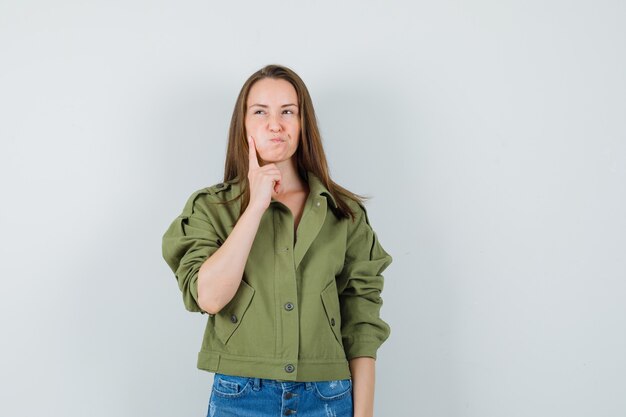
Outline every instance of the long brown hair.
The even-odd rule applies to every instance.
[[[343,199],[349,198],[358,202],[362,202],[369,198],[351,192],[337,184],[330,178],[328,166],[319,130],[311,97],[306,86],[302,80],[293,70],[281,65],[267,65],[250,76],[243,85],[235,104],[229,130],[229,135],[224,174],[224,181],[240,181],[242,193],[235,198],[242,197],[240,215],[244,212],[249,203],[250,195],[248,181],[248,144],[245,134],[245,119],[248,95],[251,88],[257,81],[265,78],[282,79],[291,83],[297,92],[301,128],[300,139],[295,155],[298,173],[302,179],[306,179],[306,172],[310,171],[315,174],[326,187],[337,202],[337,210],[330,206],[337,218],[355,218],[355,214]]]

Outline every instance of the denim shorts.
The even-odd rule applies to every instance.
[[[329,381],[299,382],[237,376],[215,373],[208,409],[207,417],[279,417],[290,415],[297,417],[353,417],[352,380],[348,379]]]

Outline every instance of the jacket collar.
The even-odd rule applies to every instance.
[[[323,183],[318,176],[311,171],[307,171],[307,180],[309,187],[309,193],[314,196],[318,196],[318,195],[326,197],[327,201],[336,209],[338,206],[336,201],[328,189]],[[241,183],[236,178],[226,182],[236,189],[237,195],[240,191],[240,187]]]
[[[319,178],[312,171],[307,171],[307,179],[309,187],[309,192],[315,196],[322,195],[326,197],[329,202],[331,202],[334,208],[337,208],[337,204],[335,199]]]

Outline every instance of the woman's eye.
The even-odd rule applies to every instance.
[[[292,115],[296,113],[294,111],[290,109],[285,109],[287,110],[283,110],[283,113],[290,114]],[[255,111],[254,110],[253,114],[264,114],[265,112],[266,111],[260,109]]]

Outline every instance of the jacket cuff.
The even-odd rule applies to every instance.
[[[372,339],[370,338],[357,340],[353,337],[343,337],[344,351],[345,349],[346,357],[349,361],[350,360],[357,357],[371,357],[375,359],[377,358],[377,351],[383,342],[377,339]]]
[[[196,307],[202,312],[199,306],[198,291],[198,274],[196,273],[193,278],[190,285],[189,289],[191,296],[193,300],[193,305]]]

